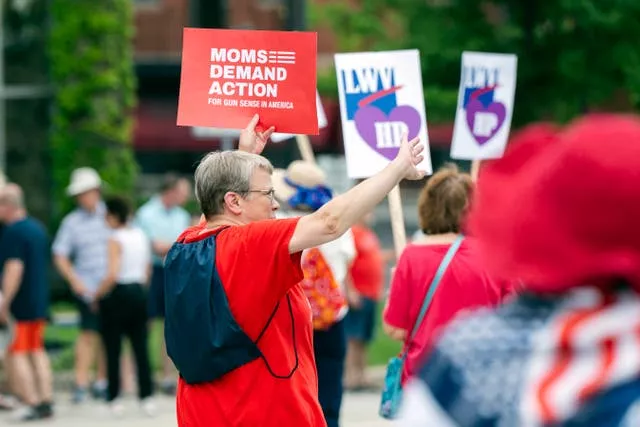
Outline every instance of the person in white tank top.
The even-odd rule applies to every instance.
[[[123,337],[128,337],[133,351],[137,369],[138,390],[142,411],[151,416],[155,414],[155,406],[150,398],[153,392],[148,346],[147,285],[151,269],[151,243],[142,230],[129,224],[129,218],[132,211],[127,201],[120,197],[112,197],[105,200],[107,211],[106,219],[113,232],[108,243],[108,272],[97,291],[96,298],[99,307],[100,333],[106,350],[108,383],[107,400],[111,409],[115,415],[122,415],[124,408],[118,401],[120,390],[120,361]]]

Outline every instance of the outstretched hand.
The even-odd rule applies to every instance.
[[[260,129],[256,129],[259,121],[259,115],[255,114],[245,129],[241,130],[238,150],[257,154],[261,154],[269,138],[275,132],[275,127],[273,126],[266,130],[262,131]]]
[[[422,179],[425,175],[425,171],[418,170],[417,166],[424,160],[424,156],[421,154],[424,150],[425,146],[421,143],[419,138],[417,137],[408,142],[407,137],[407,133],[404,133],[398,154],[394,160],[395,163],[398,164],[403,172],[403,179],[414,180]]]

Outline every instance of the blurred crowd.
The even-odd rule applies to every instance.
[[[76,208],[64,217],[52,241],[43,225],[27,213],[21,188],[16,183],[6,183],[0,190],[0,221],[2,225],[0,248],[2,266],[2,301],[0,305],[0,319],[4,325],[5,335],[9,336],[3,361],[13,399],[3,396],[3,406],[17,408],[14,415],[19,421],[50,417],[53,413],[52,376],[50,364],[44,346],[44,336],[47,320],[50,316],[50,297],[49,268],[52,258],[54,266],[70,287],[78,315],[78,336],[75,342],[74,385],[71,402],[80,404],[90,396],[106,400],[115,414],[123,412],[118,400],[122,387],[128,391],[137,389],[143,412],[154,415],[155,406],[151,398],[154,388],[154,377],[150,364],[149,351],[159,353],[163,372],[157,387],[165,394],[175,394],[176,373],[163,348],[149,349],[149,323],[164,318],[164,286],[163,259],[178,235],[191,224],[191,216],[183,207],[192,193],[189,179],[170,174],[163,178],[158,192],[135,212],[129,201],[119,196],[103,196],[103,181],[94,169],[85,167],[73,171],[66,192],[76,203]],[[123,351],[123,337],[129,338],[131,352]]]
[[[72,401],[79,405],[90,396],[103,400],[115,416],[123,416],[122,393],[136,389],[143,413],[155,415],[154,391],[176,396],[180,426],[211,425],[212,420],[236,419],[226,425],[284,425],[339,426],[343,393],[379,390],[366,375],[367,355],[380,311],[385,333],[402,343],[402,354],[389,364],[380,413],[404,426],[543,425],[548,426],[638,425],[639,365],[638,331],[640,260],[637,233],[629,225],[638,215],[640,121],[634,117],[601,115],[578,120],[562,131],[546,125],[532,125],[515,136],[504,158],[467,173],[447,164],[425,182],[418,201],[419,232],[396,260],[372,230],[373,209],[401,179],[419,179],[420,145],[405,139],[397,159],[377,175],[338,196],[329,188],[325,172],[313,162],[295,161],[286,169],[274,169],[255,144],[268,136],[249,127],[242,132],[239,151],[210,153],[198,166],[193,184],[203,215],[193,218],[183,207],[192,192],[191,181],[171,174],[164,177],[158,192],[136,211],[124,197],[103,195],[103,184],[95,169],[75,169],[66,192],[78,205],[65,217],[51,242],[43,225],[28,215],[20,185],[4,182],[0,190],[2,293],[0,304],[4,366],[14,399],[4,396],[1,404],[15,407],[15,417],[22,421],[49,418],[55,414],[51,365],[43,345],[50,305],[47,269],[51,259],[72,290],[79,316]],[[166,320],[166,344],[149,349],[149,321]],[[395,265],[391,285],[384,296],[384,268],[388,261]],[[149,352],[161,354],[160,376],[154,375]]]

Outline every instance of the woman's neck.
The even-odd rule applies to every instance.
[[[450,244],[454,242],[458,235],[457,233],[443,233],[441,234],[425,235],[419,239],[414,243],[424,245],[441,245]]]
[[[206,228],[211,229],[218,228],[224,226],[232,226],[243,225],[243,223],[233,218],[228,217],[223,215],[219,215],[210,218],[206,224]]]

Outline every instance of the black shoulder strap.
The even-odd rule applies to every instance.
[[[277,379],[290,379],[299,366],[299,358],[296,339],[295,322],[290,297],[287,293],[286,298],[291,322],[292,338],[295,360],[295,365],[288,374],[283,376],[275,374],[263,353],[260,350],[260,356],[263,360],[267,369],[272,376]],[[275,308],[255,342],[256,346],[261,339],[271,323],[279,307],[279,301]]]

